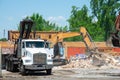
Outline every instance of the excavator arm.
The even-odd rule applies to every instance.
[[[80,32],[83,38],[83,40],[85,44],[88,51],[91,51],[92,49],[92,51],[96,49],[96,47],[90,35],[86,29],[85,27],[81,27],[80,30]]]
[[[85,27],[80,27],[80,32],[64,32],[66,33],[62,32],[64,33],[60,33],[56,36],[57,38],[58,39],[54,38],[50,41],[54,40],[52,41],[55,42],[57,42],[55,43],[59,42],[65,38],[67,38],[77,36],[82,36],[83,38],[83,40],[88,50],[92,50],[96,49],[96,47],[91,37]]]

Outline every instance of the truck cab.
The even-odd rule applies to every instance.
[[[53,66],[53,62],[52,58],[53,54],[53,48],[52,50],[49,46],[49,42],[42,40],[38,39],[38,40],[27,39],[23,39],[21,42],[21,54],[19,54],[17,55],[21,57],[20,60],[21,64],[20,65],[21,67],[21,65],[24,66],[24,68],[22,67],[22,68],[20,67],[20,70],[23,70],[20,72],[25,73],[25,70],[33,70],[35,71],[38,70],[36,71],[41,70],[46,70],[47,72],[47,74],[51,74],[51,71]]]

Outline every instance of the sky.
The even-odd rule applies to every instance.
[[[72,6],[75,6],[81,8],[82,8],[84,4],[85,5],[89,8],[90,8],[90,0],[0,0],[0,11],[1,9],[0,14],[0,38],[5,38],[3,37],[7,38],[8,32],[7,34],[8,30],[15,30],[19,29],[16,27],[18,26],[20,21],[21,21],[27,16],[32,16],[33,13],[39,13],[45,20],[49,20],[51,22],[58,24],[59,26],[63,26],[68,25],[69,27],[67,20],[67,18],[68,20],[71,14]]]

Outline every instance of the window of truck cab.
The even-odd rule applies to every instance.
[[[43,47],[48,48],[49,46],[48,42],[40,41],[26,41],[26,48],[45,48]]]

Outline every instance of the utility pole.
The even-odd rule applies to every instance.
[[[4,28],[3,37],[4,39],[5,37],[5,30]]]

